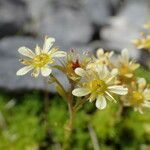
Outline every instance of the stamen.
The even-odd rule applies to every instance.
[[[41,54],[34,57],[33,59],[33,63],[34,67],[39,67],[40,68],[44,66],[49,63],[52,63],[53,62],[51,57],[48,55],[44,53],[41,53]]]

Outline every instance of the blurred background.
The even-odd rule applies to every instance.
[[[131,56],[136,59],[144,65],[146,65],[146,60],[150,55],[137,49],[131,44],[131,40],[139,37],[139,33],[143,30],[142,26],[150,20],[150,0],[0,0],[0,149],[7,150],[36,150],[61,149],[64,134],[62,126],[64,125],[68,117],[66,105],[59,97],[55,96],[55,92],[53,88],[49,90],[54,94],[49,94],[50,100],[50,108],[48,112],[48,124],[49,128],[45,132],[45,125],[42,123],[44,116],[43,112],[44,106],[43,102],[45,86],[42,78],[33,79],[28,75],[21,77],[16,77],[16,72],[21,66],[18,61],[19,57],[17,50],[20,46],[26,46],[33,49],[37,43],[42,44],[45,35],[56,38],[55,45],[66,51],[69,49],[88,50],[93,51],[100,47],[109,50],[114,50],[119,53],[123,48],[128,48]],[[108,107],[104,112],[99,111],[95,112],[95,108],[91,103],[91,106],[85,106],[85,111],[81,111],[76,122],[76,128],[73,139],[68,143],[70,149],[79,150],[96,150],[100,149],[105,150],[150,150],[150,112],[144,115],[140,115],[137,113],[127,113],[123,114],[124,120],[115,120],[113,113],[116,109],[113,110]],[[94,149],[90,133],[93,131],[98,140],[100,145],[98,149]],[[139,76],[143,76],[150,80],[150,74],[144,69],[138,72]],[[58,79],[63,80],[60,74]]]

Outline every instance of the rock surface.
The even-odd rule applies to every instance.
[[[140,54],[138,50],[137,51],[131,43],[131,39],[132,40],[139,37],[139,33],[142,31],[142,27],[144,23],[148,20],[149,16],[149,12],[148,1],[144,1],[132,0],[133,1],[128,1],[117,16],[113,17],[112,18],[110,21],[110,26],[105,28],[104,29],[101,34],[103,39],[105,40],[105,46],[110,49],[120,50],[124,48],[128,48],[130,51],[131,56],[135,58],[140,58]]]
[[[88,18],[88,19],[90,22],[98,25],[102,25],[107,24],[109,19],[111,15],[111,13],[110,9],[111,5],[109,0],[83,0],[83,12],[84,10],[86,14]]]
[[[92,28],[84,13],[73,9],[68,8],[67,6],[62,5],[56,5],[57,3],[56,4],[57,0],[54,4],[52,1],[45,0],[43,1],[38,0],[38,2],[36,1],[30,1],[28,0],[28,8],[29,12],[32,22],[26,26],[26,30],[33,30],[39,37],[47,35],[50,36],[57,38],[55,39],[64,43],[87,43],[90,39],[92,32]]]
[[[0,37],[3,37],[7,35],[12,35],[17,33],[22,27],[27,20],[28,17],[25,4],[22,0],[0,0]]]
[[[71,0],[42,0],[44,1],[38,0],[24,0],[26,3],[31,21],[31,22],[26,25],[26,30],[30,32],[33,31],[39,36],[49,35],[54,37],[58,40],[62,41],[65,43],[87,43],[90,41],[94,31],[93,26],[93,25],[99,28],[104,25],[107,24],[112,14],[111,9],[115,8],[115,7],[119,2],[119,0],[86,0],[75,0],[77,1]]]

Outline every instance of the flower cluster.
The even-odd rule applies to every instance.
[[[140,111],[138,112],[143,113],[143,108],[146,107],[150,107],[150,88],[148,84],[147,84],[145,79],[143,78],[135,78],[134,82],[133,80],[129,87],[129,92],[127,98],[126,96],[126,100],[128,100],[126,104],[134,107],[134,109]],[[148,50],[146,51],[150,52],[150,35],[148,33],[146,34],[143,32],[141,32],[141,38],[132,40],[132,42],[135,46],[137,49]],[[150,22],[149,22],[143,26],[146,29],[150,29]]]
[[[149,35],[145,35],[145,33],[142,33],[141,36],[141,38],[132,40],[132,42],[135,46],[136,48],[140,49],[144,49],[150,51],[150,36]]]
[[[146,107],[150,108],[150,89],[146,83],[146,80],[143,78],[138,78],[136,82],[132,82],[129,92],[126,98],[126,100],[128,100],[126,104],[130,106],[133,106],[135,110],[141,112],[139,113],[143,113],[143,108]]]
[[[150,51],[150,35],[148,35],[143,32],[141,32],[141,38],[132,40],[132,42],[135,46],[135,47],[139,49],[143,49],[149,51]],[[149,21],[146,25],[145,23],[143,27],[146,29],[150,29],[150,23]]]
[[[17,75],[24,75],[30,71],[33,70],[32,74],[31,72],[32,77],[37,77],[41,71],[42,76],[47,77],[56,85],[56,89],[61,96],[66,99],[73,112],[77,105],[81,106],[85,102],[95,102],[96,107],[99,109],[104,109],[109,101],[118,102],[119,101],[125,105],[133,107],[140,112],[143,112],[143,107],[150,107],[150,89],[147,85],[145,79],[136,77],[135,71],[139,68],[139,64],[134,61],[136,60],[130,60],[129,55],[127,49],[123,49],[120,56],[116,56],[113,51],[105,51],[102,49],[97,49],[96,56],[87,52],[82,53],[74,50],[71,50],[67,52],[61,51],[56,47],[52,47],[55,41],[55,38],[46,37],[44,44],[42,49],[37,45],[35,48],[35,53],[28,48],[22,47],[18,49],[19,53],[20,53],[26,57],[19,61],[26,66],[17,71]],[[66,90],[56,77],[55,77],[51,69],[57,69],[65,74],[71,86],[70,90]],[[76,97],[76,102],[77,103],[73,102]],[[113,56],[115,58],[114,62]]]

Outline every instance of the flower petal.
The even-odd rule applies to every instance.
[[[114,54],[114,52],[112,50],[109,54],[109,58],[113,56]]]
[[[62,51],[58,51],[54,53],[53,52],[52,57],[64,57],[68,54],[66,52]]]
[[[31,75],[33,76],[31,77],[37,78],[40,72],[40,70],[41,69],[38,68],[34,69],[34,70]]]
[[[41,50],[39,46],[37,44],[35,50],[36,55],[39,55],[41,52]]]
[[[99,95],[96,101],[96,107],[99,109],[104,109],[106,106],[107,105],[106,100],[104,96],[101,96]]]
[[[111,73],[107,75],[106,82],[108,84],[110,84],[114,82],[114,80],[118,73],[118,69],[116,68],[114,69],[111,70],[113,71],[109,72]]]
[[[142,105],[143,107],[147,107],[150,108],[150,102],[149,101],[145,101]]]
[[[22,68],[17,71],[16,75],[20,76],[24,75],[29,72],[29,71],[33,69],[33,66],[26,66]]]
[[[146,82],[145,78],[139,78],[138,80],[138,84],[140,88],[144,88],[146,86]]]
[[[87,74],[85,70],[81,68],[76,68],[75,71],[76,74],[82,77],[85,77]]]
[[[73,90],[72,93],[73,95],[79,97],[85,96],[89,94],[90,94],[90,90],[86,88],[77,88]]]
[[[89,98],[88,98],[90,102],[92,102],[96,99],[97,95],[97,93],[96,92],[92,92]]]
[[[128,93],[128,89],[122,86],[117,85],[119,86],[115,85],[113,86],[109,86],[108,88],[110,92],[120,95],[126,95]]]
[[[97,71],[100,78],[102,79],[107,78],[109,74],[109,71],[107,67],[108,66],[102,65],[103,66],[99,65],[97,66],[96,67],[96,71]]]
[[[132,62],[131,60],[130,69],[134,71],[135,70],[140,67],[140,64],[136,63],[132,63]]]
[[[118,70],[119,69],[116,68],[112,69],[111,74],[112,75],[114,76],[118,75]]]
[[[45,37],[45,39],[43,47],[43,52],[46,53],[48,52],[54,43],[55,41],[55,39],[50,37],[49,38]]]
[[[18,50],[19,53],[30,58],[32,58],[36,55],[28,48],[24,47],[20,47]]]
[[[47,66],[48,67],[45,67],[41,68],[41,72],[42,76],[46,77],[50,75],[52,71],[52,69]]]
[[[145,88],[147,89],[144,89],[143,94],[145,98],[145,99],[150,101],[150,89],[149,88]]]
[[[97,50],[97,57],[100,58],[101,58],[102,55],[103,57],[104,51],[104,50],[100,48],[100,49]]]
[[[108,92],[104,92],[106,93],[106,97],[108,100],[112,100],[116,103],[117,102],[115,98]]]
[[[132,73],[128,73],[123,75],[128,78],[134,77],[133,76],[133,74]]]
[[[123,49],[121,54],[122,56],[122,60],[123,58],[124,63],[128,64],[129,60],[129,56],[128,49]]]
[[[48,53],[50,55],[51,55],[56,52],[60,50],[59,49],[58,47],[53,47],[53,49],[52,47]]]

